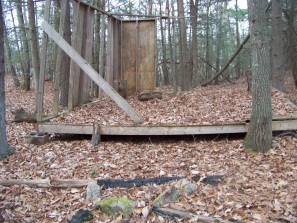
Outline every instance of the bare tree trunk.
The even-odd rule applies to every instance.
[[[173,82],[173,90],[175,94],[177,91],[177,85],[178,79],[176,71],[176,49],[175,28],[175,19],[173,18],[172,21],[171,25],[172,27],[172,32],[171,34],[170,25],[170,19],[168,19],[168,37],[169,47],[171,62],[171,74]],[[174,16],[174,5],[173,1],[171,1],[172,17],[175,17]],[[169,9],[169,0],[167,0],[167,6]],[[168,18],[170,15],[170,13],[168,9]],[[171,37],[172,35],[172,39]]]
[[[14,68],[11,54],[11,50],[10,45],[9,43],[7,34],[5,24],[3,29],[4,33],[4,43],[7,55],[7,60],[6,60],[8,67],[13,79],[14,87],[17,88],[20,86],[20,83],[16,73],[15,68]]]
[[[209,29],[210,25],[210,14],[211,0],[208,1],[210,2],[207,2],[207,7],[206,24],[206,49],[205,60],[209,62],[210,62],[210,35],[209,37],[210,27]],[[208,80],[211,76],[211,69],[208,65],[206,68],[206,75],[205,75]]]
[[[282,0],[272,0],[272,83],[275,88],[281,91],[284,91],[284,53],[283,48],[282,29],[282,10],[281,8],[282,4]]]
[[[235,16],[236,24],[236,47],[237,49],[240,45],[240,39],[239,26],[238,9],[238,0],[235,1],[236,17]],[[235,77],[238,78],[241,76],[241,71],[240,56],[238,56],[236,62],[235,73]]]
[[[297,38],[294,21],[296,20],[296,1],[290,0],[292,1],[288,1],[291,3],[288,7],[289,9],[284,11],[287,18],[288,24],[288,28],[289,32],[288,36],[289,48],[289,54],[292,68],[291,68],[294,81],[295,88],[297,88]]]
[[[62,69],[61,78],[61,87],[60,104],[65,107],[69,106],[68,105],[69,82],[70,68],[70,59],[68,55],[63,51],[62,54],[62,66],[61,71]],[[67,42],[67,43],[71,44],[71,36],[70,17],[70,1],[68,0],[62,0],[67,2],[65,2],[66,6],[66,11],[64,29],[64,34],[63,32],[64,38]]]
[[[217,36],[216,51],[216,70],[219,71],[220,69],[220,60],[221,52],[222,28],[222,18],[223,16],[222,3],[218,2],[218,12],[219,10],[217,17],[218,15],[218,20],[217,18],[218,24],[217,23],[218,28],[218,32],[216,36]],[[219,82],[219,78],[216,78],[213,83],[217,85]]]
[[[21,48],[19,44],[19,40],[16,30],[17,29],[15,23],[13,8],[15,8],[12,5],[11,1],[9,1],[10,6],[10,10],[11,18],[12,18],[13,30],[12,30],[14,34],[15,40],[15,45],[17,49],[18,54],[17,61],[18,59],[17,63],[19,67],[18,68],[18,69],[20,73],[20,74],[24,74],[25,73],[24,68],[22,61],[21,54]]]
[[[164,32],[163,20],[161,19],[160,18],[160,22],[161,38],[161,44],[163,57],[162,64],[162,70],[164,81],[164,85],[168,85],[169,83],[169,78],[167,66],[166,49],[165,41]],[[161,17],[162,15],[162,2],[163,1],[159,0],[160,12]]]
[[[152,15],[153,1],[154,0],[148,0],[147,6],[148,4],[147,11],[147,15]]]
[[[252,71],[252,110],[249,128],[244,141],[244,149],[260,152],[266,152],[272,147],[272,113],[271,96],[269,68],[270,64],[270,60],[268,56],[269,46],[268,26],[265,13],[267,2],[266,0],[249,0],[248,3],[250,27],[251,31],[252,49],[252,64],[253,62]]]
[[[22,2],[20,0],[16,0],[16,5],[18,21],[20,30],[21,40],[23,48],[23,63],[24,71],[23,75],[24,81],[23,86],[24,90],[29,91],[30,89],[30,61],[29,48],[27,36],[25,28],[24,18],[23,14],[22,5],[21,6]]]
[[[5,99],[5,78],[4,80],[5,72],[5,68],[4,47],[4,39],[3,41],[4,33],[4,23],[2,5],[2,1],[0,1],[0,160],[13,153],[13,151],[8,144],[6,132],[6,127],[5,116],[6,112]]]
[[[34,4],[33,0],[27,0],[28,8],[29,22],[30,38],[31,48],[33,63],[34,76],[35,90],[35,114],[37,111],[37,103],[38,91],[39,75],[40,69],[39,52],[39,48],[38,39],[36,31],[35,14]]]
[[[192,57],[192,75],[191,82],[193,82],[194,77],[198,75],[198,57],[197,38],[197,28],[198,4],[198,0],[195,0],[195,4],[193,0],[190,0],[190,10],[192,29],[192,49],[191,53]],[[198,79],[198,78],[199,77],[195,78]]]
[[[181,87],[183,91],[187,91],[191,88],[190,87],[187,62],[188,57],[187,50],[186,28],[184,12],[184,7],[183,0],[177,0],[178,11],[178,15],[179,19],[178,22],[179,28],[179,32],[180,40],[179,38],[180,56],[180,68],[182,79],[181,83]]]

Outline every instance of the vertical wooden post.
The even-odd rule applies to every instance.
[[[108,37],[107,50],[109,54],[109,55],[107,58],[107,65],[106,80],[109,85],[113,87],[114,85],[114,79],[113,74],[114,76],[114,59],[113,61],[114,55],[114,28],[115,30],[114,23],[114,18],[110,16],[108,18]]]
[[[138,94],[139,86],[139,82],[138,84],[139,79],[138,68],[138,54],[139,40],[138,29],[139,23],[138,25],[138,20],[136,20],[136,71],[135,75],[136,81],[135,79],[136,87],[136,91]]]
[[[93,129],[91,142],[93,146],[95,146],[99,144],[100,144],[101,140],[100,131],[100,126],[98,125],[99,124],[94,122],[93,125]]]
[[[59,102],[60,82],[61,74],[62,56],[62,51],[60,47],[58,47],[57,58],[56,66],[55,70],[54,87],[54,101],[53,114],[55,117],[58,116],[58,110]],[[61,10],[60,19],[59,29],[59,33],[62,37],[64,34],[64,28],[66,12],[66,4],[68,4],[67,0],[62,0]]]
[[[42,122],[43,107],[44,87],[45,74],[46,66],[46,54],[47,50],[48,36],[46,32],[44,31],[43,30],[42,48],[40,64],[40,73],[38,89],[37,100],[37,122]],[[49,21],[50,9],[51,0],[46,0],[45,7],[45,14],[44,19],[47,23]]]
[[[69,85],[68,104],[68,110],[71,111],[73,110],[77,100],[76,99],[75,95],[78,88],[77,86],[77,82],[75,78],[76,73],[79,72],[80,68],[77,66],[73,60],[71,60],[70,70],[69,81]],[[79,16],[80,12],[80,2],[73,1],[73,30],[71,40],[71,44],[75,49],[77,52],[81,52],[78,49],[77,45],[79,41],[78,32],[78,28],[80,20]]]

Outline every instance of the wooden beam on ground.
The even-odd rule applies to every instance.
[[[186,126],[104,126],[100,126],[100,135],[196,135],[219,134],[246,133],[248,128],[249,123],[241,123],[237,124],[217,125],[208,125]],[[50,133],[71,134],[93,134],[93,124],[46,124],[42,123],[38,125],[38,131]],[[280,120],[272,122],[272,131],[284,131],[297,130],[297,119],[290,120]]]
[[[78,54],[53,28],[45,21],[44,21],[41,26],[41,27],[48,35],[51,38],[58,44],[61,49],[65,51],[72,60],[78,64],[83,71],[87,73],[94,82],[100,86],[103,91],[105,91],[108,96],[115,101],[118,106],[128,114],[135,123],[139,123],[143,122],[143,118],[133,109],[131,105],[116,92],[98,73],[93,69],[91,65]]]

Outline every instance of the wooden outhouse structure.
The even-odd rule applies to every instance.
[[[113,17],[108,17],[108,34],[109,32],[107,51],[108,54],[107,59],[107,74],[106,81],[117,90],[119,82],[123,80],[127,82],[127,88],[128,92],[138,92],[155,90],[156,86],[156,19],[128,20],[120,20]]]

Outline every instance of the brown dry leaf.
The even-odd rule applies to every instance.
[[[9,143],[17,149],[18,153],[0,162],[0,179],[99,179],[120,179],[147,178],[162,176],[190,176],[195,173],[202,176],[217,175],[224,175],[225,181],[216,186],[212,186],[201,183],[196,184],[198,188],[192,195],[182,197],[176,207],[185,209],[194,214],[209,216],[216,216],[226,219],[232,218],[245,222],[272,222],[289,221],[294,222],[297,217],[297,185],[296,181],[297,169],[297,138],[293,135],[282,135],[273,138],[273,147],[268,154],[251,154],[243,151],[243,139],[234,140],[229,136],[207,140],[202,137],[186,137],[161,139],[151,138],[138,139],[125,137],[106,140],[96,147],[91,147],[89,139],[73,137],[72,139],[54,136],[50,142],[43,146],[26,145],[23,137],[30,132],[36,130],[36,125],[27,123],[14,123],[11,111],[21,106],[27,111],[34,112],[34,91],[12,90],[10,77],[6,77],[7,115],[7,132]],[[144,102],[139,102],[135,96],[128,97],[128,101],[146,120],[144,124],[154,125],[159,124],[190,125],[241,122],[249,118],[251,107],[251,95],[246,92],[246,84],[244,79],[239,79],[235,85],[225,84],[203,88],[198,87],[188,92],[181,92],[176,96],[166,93],[172,89],[168,87],[159,88],[163,93],[163,99]],[[40,222],[67,222],[77,210],[90,208],[84,198],[85,188],[59,189],[32,188],[21,185],[7,188],[0,186],[0,213],[7,222],[24,222],[31,219]],[[104,97],[102,101],[95,101],[71,112],[67,112],[50,122],[75,123],[89,123],[96,122],[107,125],[126,125],[133,124],[127,115],[108,97]],[[125,196],[131,198],[136,204],[135,222],[143,222],[142,210],[146,214],[151,203],[168,185],[148,185],[138,188],[116,188],[103,191],[103,197],[112,196],[120,197]],[[286,94],[272,90],[274,116],[291,116],[296,109],[286,98],[297,101],[297,92],[292,83],[292,78],[286,76]],[[45,112],[50,114],[52,109],[53,87],[49,81],[45,83]],[[113,222],[112,218],[94,210],[94,222]],[[150,212],[147,216],[146,222],[171,222]]]

